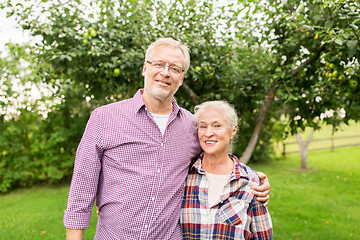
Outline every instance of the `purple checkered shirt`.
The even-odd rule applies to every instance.
[[[86,229],[89,225],[92,208],[95,200],[100,209],[100,216],[97,223],[95,239],[182,239],[179,221],[181,210],[181,204],[184,188],[184,181],[187,175],[190,162],[200,151],[194,120],[192,114],[179,106],[173,98],[173,110],[169,118],[164,135],[160,131],[152,116],[147,110],[142,98],[140,89],[133,98],[97,108],[92,113],[77,150],[73,176],[70,189],[67,208],[64,215],[64,224],[66,228],[77,229]]]

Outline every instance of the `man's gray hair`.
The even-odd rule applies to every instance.
[[[161,45],[166,45],[178,48],[181,50],[184,56],[184,68],[185,74],[188,70],[190,65],[190,53],[189,47],[188,47],[181,42],[182,41],[175,40],[172,38],[160,38],[156,40],[156,41],[149,45],[149,46],[147,49],[145,57],[145,61],[150,60],[150,59],[155,48]]]

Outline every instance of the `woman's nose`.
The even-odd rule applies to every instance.
[[[209,126],[206,130],[205,135],[206,136],[208,137],[213,135],[213,129],[210,127]]]

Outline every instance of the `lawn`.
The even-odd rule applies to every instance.
[[[275,240],[303,240],[360,239],[360,204],[359,200],[360,192],[360,147],[337,148],[334,152],[329,151],[313,152],[309,153],[308,161],[309,171],[299,170],[300,163],[299,154],[290,155],[285,159],[275,160],[266,164],[249,164],[256,170],[265,172],[270,179],[271,187],[271,199],[269,207],[273,222]],[[23,190],[18,190],[8,194],[0,196],[0,239],[65,239],[65,230],[62,222],[63,212],[66,206],[68,186],[59,186],[57,187],[39,187]],[[96,216],[94,213],[90,228],[86,230],[84,239],[92,239],[95,230]]]
[[[359,203],[360,189],[360,147],[348,147],[337,149],[333,152],[329,151],[310,152],[308,158],[308,164],[309,170],[300,170],[300,158],[298,154],[289,155],[286,159],[282,159],[266,164],[249,165],[258,171],[263,171],[268,175],[271,185],[271,197],[269,209],[272,216],[274,231],[274,239],[318,240],[327,239],[360,239],[360,201]]]

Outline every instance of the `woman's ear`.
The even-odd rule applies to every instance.
[[[237,131],[237,127],[239,126],[235,125],[232,130],[231,134],[231,138],[229,139],[233,139],[235,136]]]

